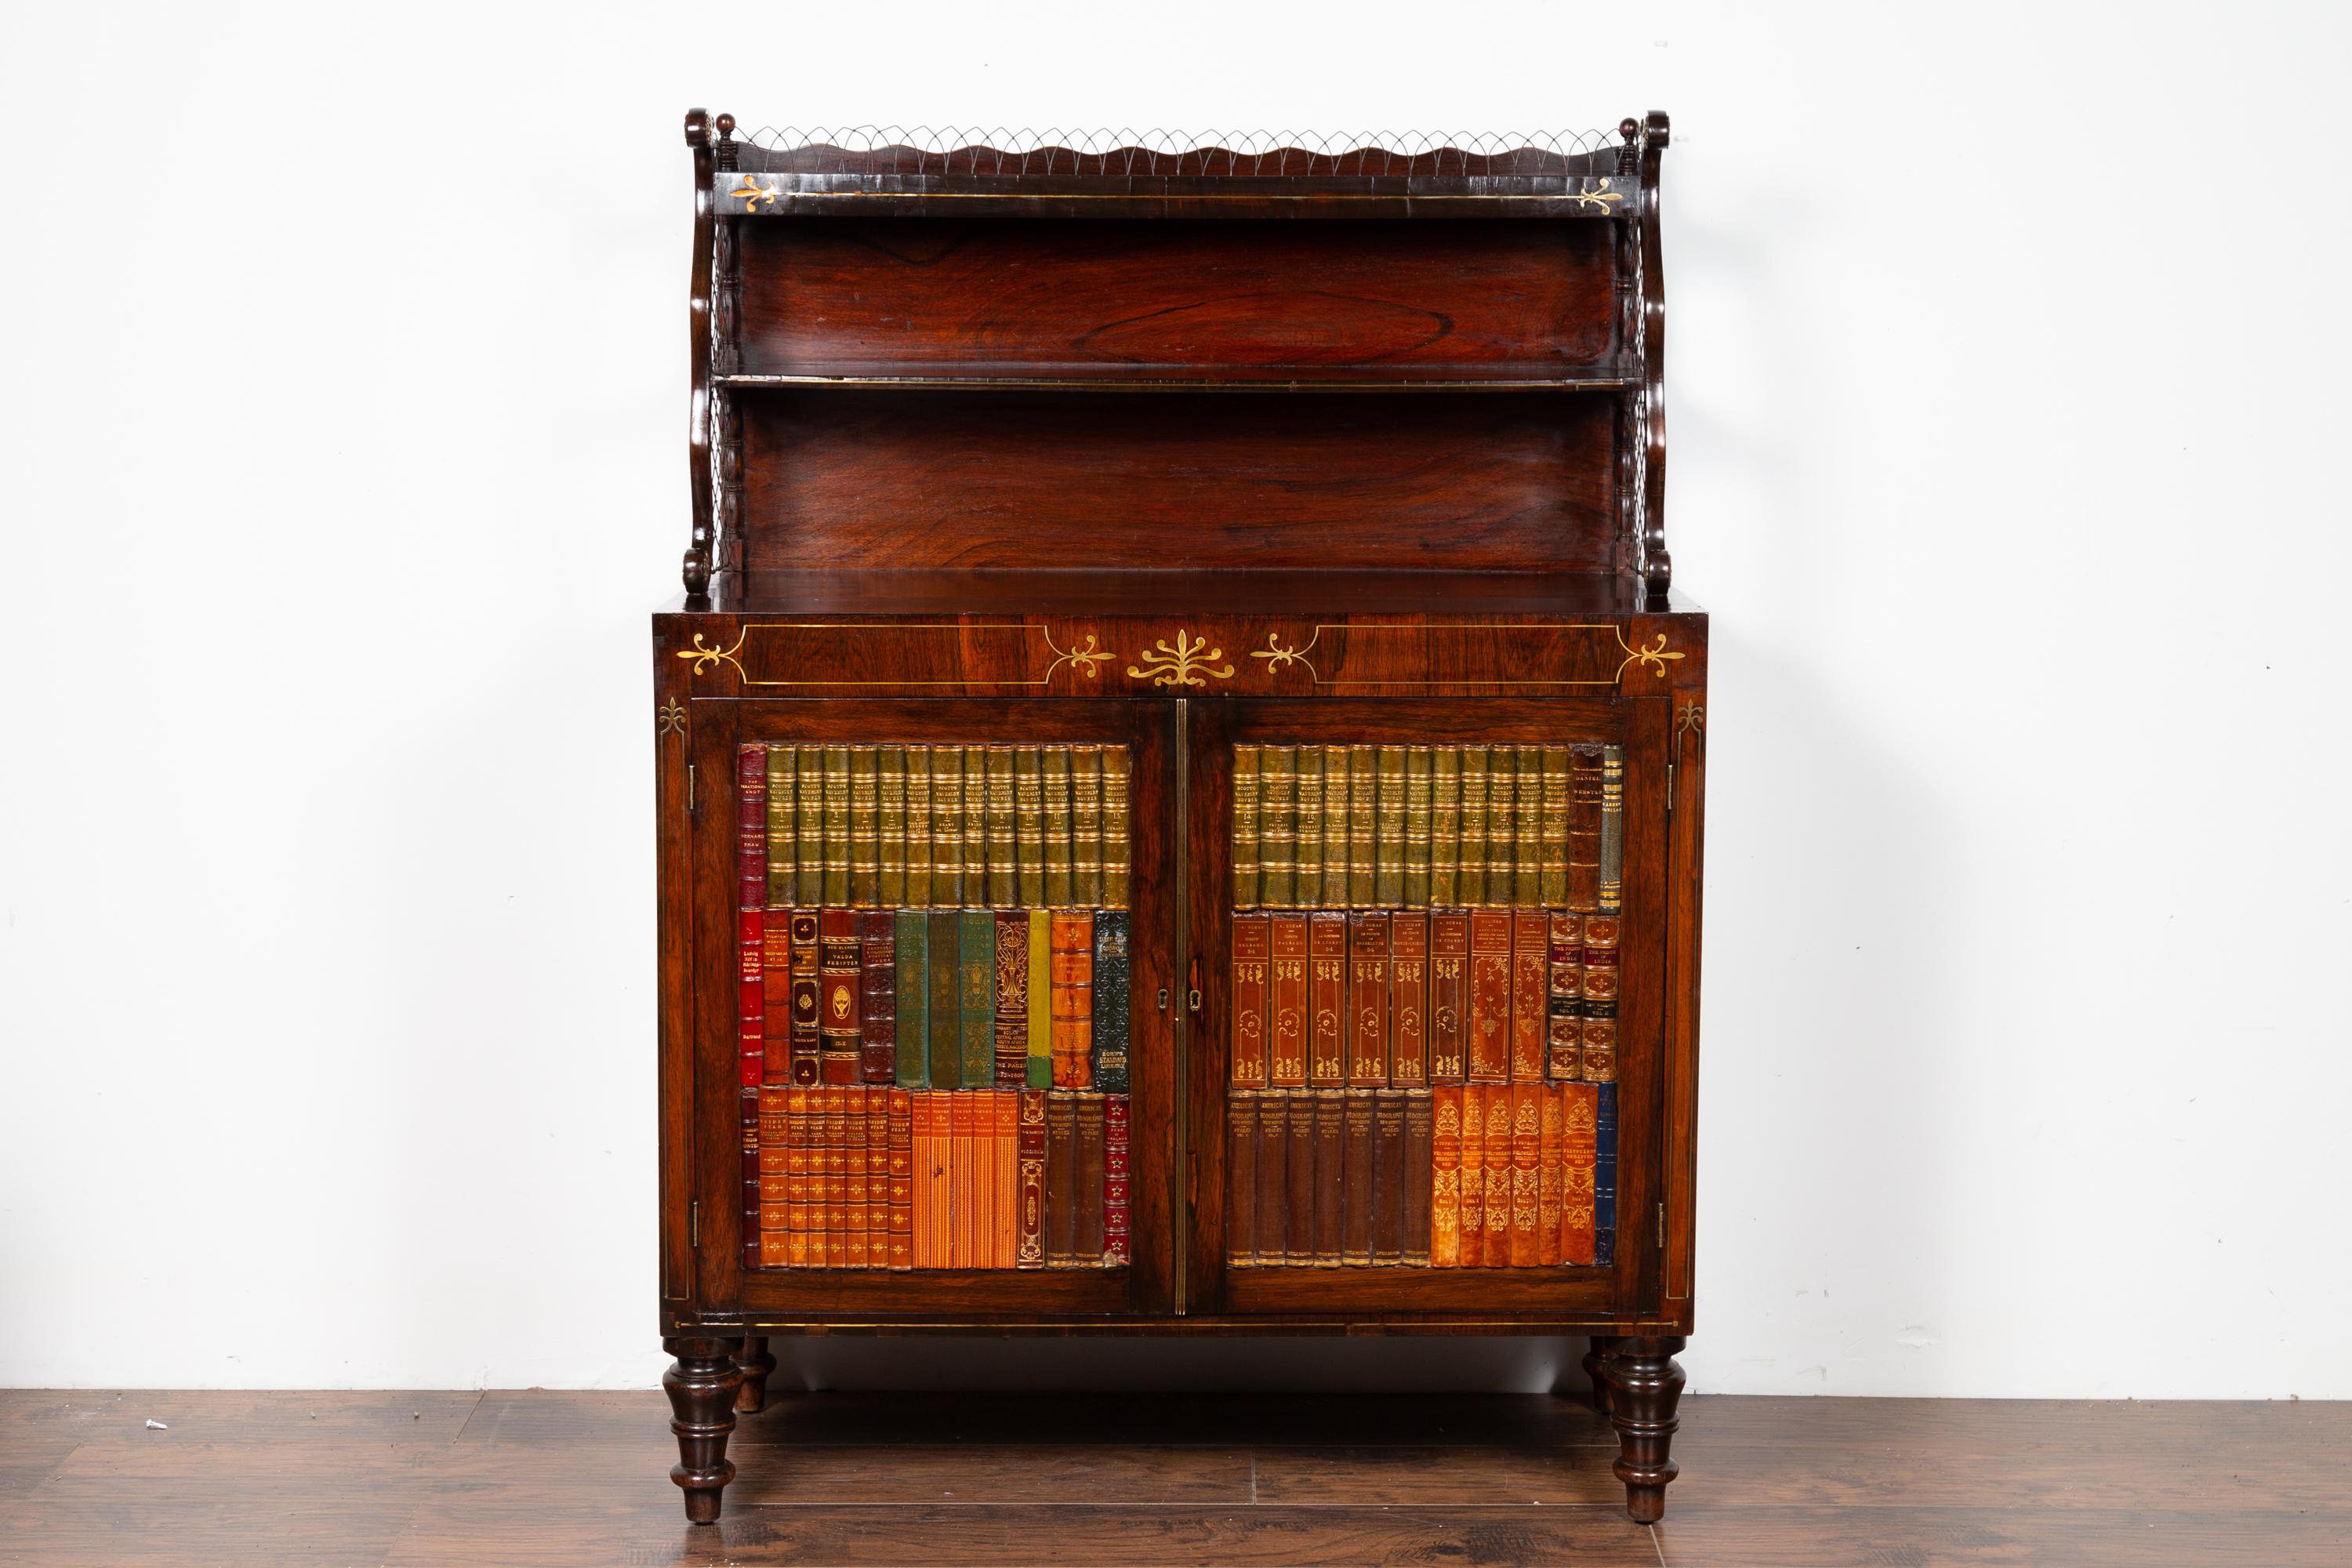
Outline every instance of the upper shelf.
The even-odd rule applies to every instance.
[[[1619,391],[1641,387],[1643,373],[1639,364],[1616,358],[1601,364],[1572,367],[1542,364],[1212,363],[1202,364],[985,363],[956,364],[914,362],[866,362],[812,364],[786,373],[719,374],[714,384],[731,389],[840,387],[884,390],[1000,391],[1072,390],[1155,393],[1183,392],[1328,393],[1560,392]]]

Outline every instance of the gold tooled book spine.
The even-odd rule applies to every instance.
[[[1374,906],[1377,863],[1376,816],[1377,805],[1376,760],[1373,747],[1349,746],[1349,904],[1355,908],[1370,908]]]
[[[1430,902],[1433,908],[1451,908],[1458,903],[1460,849],[1460,805],[1459,752],[1454,746],[1437,746],[1433,750],[1431,831],[1432,838]]]
[[[1426,745],[1409,746],[1406,755],[1403,883],[1402,904],[1407,908],[1428,908],[1431,902],[1433,845],[1433,749]]]
[[[963,904],[963,753],[961,746],[935,745],[931,749],[932,845],[933,865],[931,907],[958,909]]]
[[[869,908],[877,906],[879,877],[878,795],[878,746],[871,744],[859,744],[850,747],[849,806],[850,858],[850,902],[854,907]]]
[[[975,909],[988,907],[987,785],[986,782],[987,752],[983,744],[964,747],[963,777],[963,908]]]
[[[1459,759],[1457,904],[1466,907],[1486,903],[1489,789],[1487,747],[1466,744],[1461,748]]]
[[[1101,862],[1101,747],[1097,744],[1079,744],[1071,751],[1071,829],[1072,904],[1090,910],[1102,906]]]
[[[1407,852],[1406,818],[1407,748],[1402,746],[1381,746],[1377,754],[1378,785],[1376,827],[1377,868],[1374,896],[1378,907],[1391,909],[1403,905]]]
[[[766,903],[771,907],[791,906],[794,900],[796,874],[796,805],[793,797],[796,770],[796,748],[787,744],[771,744],[766,753],[766,838],[767,857]]]
[[[1536,746],[1518,747],[1517,765],[1516,840],[1512,903],[1519,908],[1537,908],[1541,904],[1541,841],[1542,750]]]
[[[1569,753],[1565,747],[1544,747],[1540,756],[1540,903],[1546,908],[1565,908],[1568,897]]]
[[[1314,744],[1296,747],[1295,868],[1293,902],[1297,907],[1314,908],[1319,906],[1322,889],[1324,784],[1322,774],[1323,749]]]
[[[1516,817],[1517,752],[1512,746],[1497,745],[1488,748],[1487,881],[1485,902],[1489,906],[1508,906],[1513,902],[1517,821]]]
[[[1267,744],[1261,751],[1261,802],[1259,814],[1261,900],[1267,908],[1290,908],[1295,904],[1297,747]]]
[[[909,908],[925,908],[930,903],[932,885],[932,825],[930,747],[918,744],[905,747],[905,819],[907,837],[904,905]]]
[[[881,908],[896,910],[905,904],[908,839],[905,794],[906,773],[906,746],[899,744],[884,744],[877,750],[877,814],[879,849],[879,875],[877,901]]]
[[[799,858],[796,876],[796,905],[814,909],[823,903],[825,847],[823,758],[822,747],[803,744],[797,748],[796,835]]]
[[[1013,798],[1017,896],[1021,907],[1034,910],[1045,908],[1045,867],[1042,815],[1043,792],[1039,750],[1026,745],[1014,752]]]
[[[1126,745],[1108,745],[1103,751],[1102,817],[1101,832],[1103,872],[1102,907],[1122,910],[1129,907],[1132,853],[1130,816],[1131,756]]]
[[[847,907],[850,900],[851,860],[850,753],[847,745],[826,745],[823,752],[824,816],[824,870],[822,904],[830,907]]]
[[[1068,908],[1072,901],[1072,826],[1071,773],[1072,752],[1069,746],[1052,746],[1041,750],[1042,818],[1044,837],[1044,891],[1047,907]]]
[[[990,907],[1011,910],[1017,902],[1017,854],[1014,750],[1010,744],[991,744],[984,752],[986,858],[987,862],[986,892]]]
[[[1322,748],[1322,770],[1324,791],[1321,908],[1346,909],[1349,900],[1349,751],[1345,746],[1328,745]]]
[[[1261,906],[1260,829],[1259,821],[1261,763],[1260,747],[1254,745],[1234,745],[1232,770],[1232,837],[1233,907],[1237,910],[1255,909]]]
[[[1603,747],[1598,902],[1599,912],[1614,915],[1621,911],[1622,867],[1623,757],[1622,746],[1611,745]]]
[[[1573,749],[1569,761],[1568,806],[1566,834],[1567,907],[1580,911],[1593,912],[1599,909],[1601,819],[1602,805],[1604,763],[1601,746],[1583,744]]]

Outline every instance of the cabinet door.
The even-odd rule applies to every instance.
[[[693,1157],[701,1306],[759,1322],[966,1321],[1162,1310],[1173,1292],[1169,1181],[1172,1098],[1171,709],[1153,701],[714,701],[696,726]]]
[[[1668,703],[1664,700],[1270,701],[1193,704],[1190,723],[1190,939],[1202,1001],[1187,1058],[1193,1221],[1186,1239],[1189,1310],[1233,1314],[1422,1314],[1550,1322],[1644,1312],[1656,1303],[1664,968]]]

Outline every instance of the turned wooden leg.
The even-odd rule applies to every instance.
[[[690,1523],[709,1524],[719,1519],[723,1488],[734,1476],[734,1468],[725,1456],[726,1444],[735,1424],[734,1403],[743,1374],[731,1358],[742,1342],[735,1339],[682,1337],[665,1339],[664,1348],[677,1359],[662,1378],[675,1415],[671,1426],[679,1444],[680,1462],[670,1470],[671,1479],[684,1490],[685,1513]]]
[[[768,1379],[776,1368],[776,1358],[769,1352],[767,1337],[762,1336],[745,1336],[740,1352],[732,1358],[743,1379],[733,1403],[737,1414],[754,1415],[761,1413],[765,1407]]]
[[[1596,1335],[1590,1338],[1588,1350],[1582,1360],[1582,1367],[1591,1382],[1590,1404],[1595,1412],[1605,1416],[1611,1414],[1610,1364],[1624,1337]]]
[[[1670,1442],[1678,1426],[1676,1407],[1685,1382],[1684,1372],[1672,1356],[1687,1343],[1682,1337],[1622,1339],[1610,1363],[1611,1415],[1621,1440],[1621,1454],[1612,1468],[1626,1488],[1628,1513],[1636,1522],[1654,1523],[1664,1516],[1664,1489],[1679,1470],[1669,1456]]]

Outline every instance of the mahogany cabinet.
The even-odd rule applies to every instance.
[[[761,1409],[776,1334],[1580,1333],[1635,1519],[1660,1517],[1690,1324],[1706,618],[1673,592],[1664,535],[1663,300],[1656,212],[1664,115],[1603,136],[1373,148],[928,145],[760,136],[694,111],[686,123],[696,174],[686,595],[652,619],[660,919],[660,1312],[688,1519],[717,1519],[735,1414]],[[1337,1030],[1366,1030],[1385,1057],[1339,1067]],[[1270,984],[1251,943],[1280,942]]]

